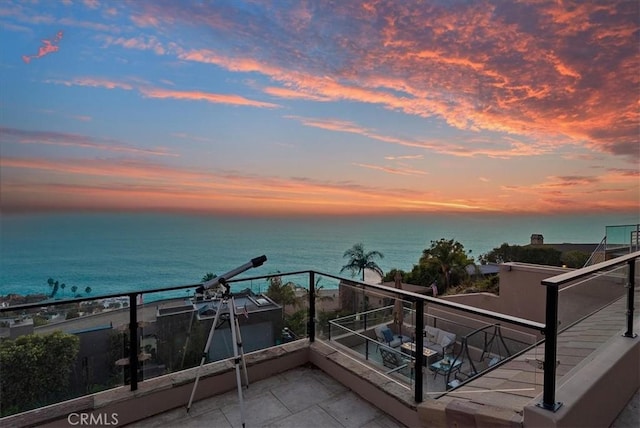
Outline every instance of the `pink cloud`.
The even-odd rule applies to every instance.
[[[150,15],[136,15],[131,17],[132,22],[136,25],[140,27],[159,27],[160,25],[158,18]]]
[[[137,155],[170,156],[176,156],[178,155],[163,149],[149,149],[141,148],[122,143],[112,139],[98,139],[87,136],[76,134],[54,132],[38,131],[33,131],[4,127],[0,127],[0,132],[3,137],[3,143],[37,144],[52,145],[63,147],[76,147],[104,151]]]
[[[42,41],[42,45],[39,49],[37,55],[23,55],[22,58],[25,63],[29,64],[32,59],[40,58],[51,53],[59,51],[59,43],[63,37],[63,32],[59,30],[52,40],[44,39]]]
[[[153,50],[156,54],[161,55],[165,54],[165,49],[159,41],[154,36],[146,37],[125,38],[121,37],[116,38],[109,36],[106,37],[107,46],[114,45],[118,45],[128,49],[147,50]]]
[[[88,8],[91,9],[95,9],[99,8],[100,4],[99,4],[98,0],[83,0],[84,5]]]
[[[128,83],[120,81],[89,77],[81,77],[66,81],[60,80],[46,80],[47,83],[61,84],[67,86],[78,86],[99,87],[109,89],[117,89],[132,90],[133,86]]]

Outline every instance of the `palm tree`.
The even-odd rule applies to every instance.
[[[341,268],[340,273],[344,272],[346,270],[350,271],[353,277],[357,274],[362,274],[362,281],[365,281],[365,270],[367,269],[372,270],[384,277],[383,271],[373,259],[377,257],[384,258],[383,254],[378,251],[365,252],[364,247],[362,243],[357,243],[351,248],[345,251],[343,257],[348,257],[349,259],[348,263]]]
[[[90,294],[92,290],[91,287],[87,286],[84,291],[85,291],[86,294]]]
[[[298,305],[299,303],[295,291],[298,288],[295,283],[288,281],[290,282],[283,283],[281,276],[274,276],[267,279],[269,285],[266,294],[273,301],[283,306],[290,305]]]
[[[76,293],[78,288],[78,287],[74,285],[74,286],[71,287],[71,291],[74,297],[77,297]]]
[[[321,277],[316,279],[314,288],[315,292],[314,299],[314,305],[316,305],[316,309],[318,309],[317,302],[322,302],[333,301],[334,297],[323,293],[322,291],[326,289],[324,285],[320,285]],[[300,288],[303,292],[302,296],[300,296],[300,300],[304,302],[308,302],[309,298],[309,289],[302,287],[298,287],[299,290]]]
[[[53,278],[49,277],[51,278],[48,278],[47,282],[49,286],[52,290],[50,296],[52,299],[57,291],[57,287]]]
[[[212,273],[213,272],[208,272],[203,276],[201,281],[203,282],[203,283],[211,280],[217,277],[217,275]]]
[[[60,288],[64,289],[67,286],[63,283],[61,285],[59,281],[52,279],[54,278],[48,278],[47,282],[49,286],[52,290],[50,296],[50,298],[54,298]]]

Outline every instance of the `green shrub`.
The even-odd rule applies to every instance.
[[[79,340],[77,336],[57,331],[48,335],[39,335],[33,334],[21,336],[15,339],[0,339],[0,365],[2,372],[0,379],[0,406],[2,416],[31,409],[62,400],[66,398],[71,372],[79,350]]]

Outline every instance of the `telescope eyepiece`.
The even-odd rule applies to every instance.
[[[258,267],[262,265],[267,259],[266,255],[262,255],[251,260],[252,266],[253,268]]]

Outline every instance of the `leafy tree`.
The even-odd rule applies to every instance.
[[[34,327],[38,327],[41,326],[49,324],[47,318],[41,315],[37,314],[32,317]]]
[[[500,247],[493,248],[489,253],[483,254],[480,257],[480,264],[497,263],[503,263],[513,261],[518,257],[517,255],[518,245],[512,246],[507,243],[503,243]]]
[[[275,302],[284,306],[289,305],[298,305],[299,301],[296,296],[295,290],[299,287],[292,282],[283,283],[281,276],[274,276],[267,279],[269,284],[266,295]]]
[[[319,337],[326,338],[330,336],[330,330],[331,328],[329,322],[330,320],[344,316],[352,315],[354,313],[349,310],[341,309],[330,311],[320,311],[317,315],[317,328],[316,332]]]
[[[582,251],[576,250],[573,250],[562,253],[561,258],[561,262],[566,266],[570,268],[582,268],[586,263],[590,256],[590,254]]]
[[[562,253],[554,248],[548,247],[523,246],[517,245],[511,245],[504,243],[499,247],[494,249],[488,253],[481,256],[481,263],[485,263],[489,262],[494,263],[518,262],[554,266],[561,266],[563,263],[561,259]]]
[[[68,398],[68,388],[71,372],[79,350],[79,340],[77,336],[57,331],[47,335],[39,335],[33,334],[21,336],[13,340],[9,339],[0,339],[0,365],[2,369],[2,375],[0,379],[0,407],[2,411],[1,416],[23,411]]]
[[[348,263],[341,268],[340,272],[350,271],[352,276],[362,273],[362,281],[365,281],[365,270],[368,269],[372,270],[379,274],[381,277],[384,276],[384,272],[373,259],[378,258],[382,259],[384,255],[378,251],[365,252],[364,247],[362,243],[353,244],[353,247],[345,251],[343,255],[344,258],[349,258]]]
[[[66,315],[65,319],[67,320],[80,317],[79,316],[79,313],[77,309],[72,309],[66,313]]]
[[[473,262],[473,259],[468,257],[463,245],[453,239],[449,240],[442,238],[439,241],[431,241],[430,248],[423,250],[423,254],[409,276],[409,279],[414,283],[427,286],[436,279],[440,291],[446,291],[450,286],[458,284],[466,275],[465,266]]]
[[[301,309],[290,315],[285,317],[285,326],[287,326],[291,332],[293,332],[298,338],[307,336],[307,329],[308,309]]]

